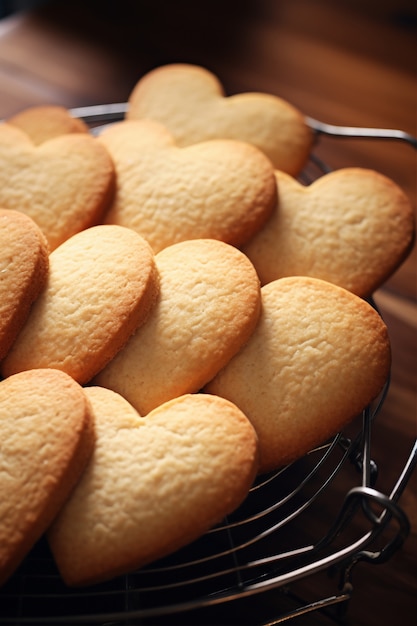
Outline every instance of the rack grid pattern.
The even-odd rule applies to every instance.
[[[184,616],[179,623],[185,624],[193,611],[245,599],[274,589],[284,609],[269,625],[286,622],[295,617],[315,611],[327,611],[335,622],[352,595],[351,571],[358,561],[378,563],[390,558],[409,534],[409,521],[397,503],[417,463],[417,442],[413,445],[400,476],[388,495],[377,490],[378,469],[372,458],[371,431],[389,388],[389,379],[380,397],[343,432],[291,465],[257,480],[244,503],[229,517],[198,540],[157,563],[100,585],[83,589],[68,589],[61,580],[45,539],[38,542],[16,573],[0,591],[0,625],[96,624],[118,626],[130,624],[165,624],[168,617],[175,623],[175,616]],[[417,148],[416,139],[399,131],[331,126],[309,119],[319,141],[321,135],[401,140]],[[123,118],[126,111],[126,103],[72,109],[73,114],[88,122],[94,134],[99,134],[101,126]],[[306,600],[297,596],[293,589],[297,582],[321,572],[331,573],[335,590],[324,598]],[[347,487],[344,500],[332,502],[332,519],[310,526],[325,502],[328,510],[332,486],[337,480]],[[328,172],[329,168],[313,154],[299,180],[308,183]]]

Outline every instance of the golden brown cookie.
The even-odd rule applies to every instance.
[[[17,336],[28,316],[31,307],[46,283],[49,265],[47,242],[41,231],[31,218],[19,212],[0,209],[0,361],[4,358]]]
[[[255,266],[263,284],[285,276],[302,275],[316,277],[339,285],[361,296],[368,296],[380,286],[399,266],[410,251],[414,238],[414,219],[412,206],[406,195],[392,180],[372,170],[357,168],[346,168],[325,175],[309,186],[302,185],[294,179],[281,172],[276,172],[278,187],[278,202],[274,213],[265,225],[243,249]]]
[[[255,328],[260,313],[260,288],[257,274],[245,255],[232,246],[216,240],[191,240],[173,245],[158,253],[155,258],[160,277],[160,295],[146,323],[131,338],[126,346],[95,378],[95,383],[120,393],[143,415],[168,400],[180,395],[197,391],[215,375],[246,342]]]
[[[69,585],[75,586],[99,582],[141,567],[193,541],[235,509],[247,495],[257,472],[257,442],[255,432],[246,417],[232,404],[222,399],[201,394],[183,396],[165,404],[143,418],[119,395],[107,389],[92,386],[84,391],[91,401],[96,424],[97,443],[90,463],[77,487],[48,532],[49,543],[64,581]]]
[[[137,328],[146,318],[155,301],[159,288],[159,280],[152,251],[146,241],[133,231],[119,226],[99,225],[76,234],[51,253],[49,277],[45,288],[37,300],[23,329],[2,364],[2,373],[6,376],[26,369],[50,367],[64,371],[80,383],[86,383],[111,360]]]
[[[199,238],[209,238],[218,239],[238,246],[246,242],[264,223],[271,213],[276,203],[276,183],[272,166],[263,154],[248,144],[232,141],[211,141],[185,148],[179,148],[168,131],[161,125],[148,120],[138,121],[122,121],[107,128],[99,137],[113,158],[117,174],[117,186],[114,203],[105,216],[106,223],[114,223],[132,228],[148,240],[155,252],[180,241]]]
[[[139,80],[129,97],[128,119],[139,119],[148,118],[156,120],[168,128],[180,146],[186,146],[211,139],[226,138],[248,142],[262,150],[270,159],[276,168],[294,175],[300,172],[308,157],[313,142],[313,134],[300,111],[283,99],[273,95],[261,93],[243,93],[226,97],[222,86],[217,78],[206,69],[195,65],[179,64],[171,64],[151,71]]]
[[[260,453],[260,471],[264,472],[284,465],[300,457],[335,434],[364,409],[380,392],[388,376],[390,365],[390,345],[386,326],[377,312],[365,301],[350,292],[330,283],[315,278],[291,277],[271,282],[262,288],[262,314],[256,330],[246,345],[206,387],[206,391],[226,398],[235,403],[250,419],[259,437]]]
[[[31,370],[12,376],[0,383],[0,439],[1,443],[0,472],[0,584],[4,583],[15,570],[29,550],[46,530],[78,481],[92,453],[95,439],[93,418],[89,403],[81,387],[65,374],[54,370]]]
[[[46,237],[51,251],[72,235],[100,221],[113,196],[114,188],[114,167],[111,159],[104,146],[91,136],[85,133],[64,135],[47,141],[36,147],[26,133],[18,128],[3,122],[0,126],[0,207],[20,211],[33,219],[41,229]]]
[[[88,133],[89,129],[83,120],[73,117],[65,107],[52,105],[42,105],[27,108],[7,119],[7,123],[17,127],[24,131],[32,140],[35,145],[38,145],[49,139],[65,134],[72,133]]]

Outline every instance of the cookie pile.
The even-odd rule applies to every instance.
[[[69,586],[97,583],[142,566],[194,540],[241,504],[259,473],[270,472],[297,459],[341,430],[379,394],[389,373],[391,355],[387,327],[366,299],[399,267],[412,247],[414,233],[413,208],[395,183],[375,171],[353,168],[336,171],[305,187],[296,180],[311,151],[313,135],[300,112],[278,97],[256,93],[226,97],[217,78],[203,68],[186,65],[160,67],[142,78],[132,91],[126,119],[108,127],[97,137],[62,107],[35,107],[0,124],[0,437],[0,583],[5,583],[40,536],[46,533],[61,576]]]

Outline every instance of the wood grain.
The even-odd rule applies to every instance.
[[[416,14],[415,2],[395,1],[258,0],[195,2],[181,0],[171,4],[161,0],[134,2],[105,3],[91,0],[86,2],[50,3],[30,15],[15,15],[0,22],[0,118],[5,118],[27,106],[43,103],[57,103],[68,107],[125,101],[137,79],[147,70],[162,63],[181,61],[203,64],[218,74],[229,94],[247,90],[271,92],[289,100],[310,117],[332,124],[400,129],[416,136]],[[372,450],[381,469],[377,488],[389,494],[404,464],[416,434],[417,396],[417,294],[416,249],[384,287],[374,297],[388,326],[394,351],[391,390],[373,430]],[[344,623],[354,626],[381,626],[397,623],[407,626],[415,623],[417,588],[417,484],[415,473],[400,501],[412,524],[412,531],[404,547],[385,565],[360,565],[354,575],[354,594]],[[401,142],[324,138],[317,148],[317,154],[334,169],[354,165],[377,169],[399,183],[416,206],[416,152]],[[259,623],[267,607],[274,616],[274,593],[242,604],[246,622],[240,621],[237,609],[219,611],[212,616],[200,616],[201,623]],[[321,580],[304,587],[307,596],[320,597],[327,585]],[[312,615],[294,621],[306,625],[330,623],[324,616]]]

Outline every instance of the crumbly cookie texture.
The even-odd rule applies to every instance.
[[[202,394],[183,396],[165,404],[143,418],[118,394],[100,387],[85,388],[95,416],[97,443],[90,463],[77,487],[48,532],[49,543],[62,576],[68,585],[76,586],[99,582],[140,567],[165,555],[194,540],[236,508],[247,495],[257,472],[257,440],[254,430],[244,415],[232,404],[220,398]]]
[[[49,268],[48,247],[45,237],[39,228],[32,219],[20,212],[0,208],[0,361],[5,357],[28,317],[32,305],[39,295],[46,282]]]
[[[132,230],[118,226],[99,225],[78,233],[54,250],[49,257],[49,274],[46,286],[34,305],[27,321],[14,344],[2,364],[2,372],[4,377],[27,369],[49,367],[64,371],[82,384],[87,382],[115,356],[132,334],[145,320],[156,299],[159,288],[159,279],[153,252],[145,240]]]
[[[393,182],[376,172],[354,168],[333,172],[305,188],[294,179],[308,158],[314,135],[300,112],[276,96],[250,93],[227,97],[218,79],[204,68],[179,64],[158,68],[142,78],[131,93],[126,120],[109,126],[95,139],[84,124],[59,107],[34,107],[0,124],[0,375],[0,558],[0,584],[7,580],[39,537],[46,532],[62,579],[71,587],[99,583],[141,567],[192,542],[237,508],[247,495],[256,476],[295,461],[339,432],[380,394],[389,374],[391,355],[387,328],[378,313],[364,299],[385,281],[407,256],[414,238],[414,219],[409,201]]]
[[[117,187],[114,201],[105,217],[105,223],[115,223],[132,228],[148,240],[155,252],[183,240],[199,238],[214,238],[238,246],[248,241],[259,229],[270,215],[276,203],[276,182],[272,164],[260,151],[245,143],[228,140],[219,140],[201,143],[185,148],[178,147],[168,130],[160,124],[147,120],[137,121],[122,121],[109,127],[102,132],[100,139],[113,158],[117,174]]]
[[[62,106],[48,105],[40,105],[27,108],[7,119],[7,123],[17,127],[24,131],[31,139],[36,146],[50,139],[64,134],[75,133],[88,133],[89,129],[86,123],[82,120],[71,115],[69,110]]]
[[[94,423],[90,405],[81,387],[65,374],[51,369],[22,372],[0,382],[0,431],[1,435],[0,478],[0,585],[8,579],[34,544],[47,529],[81,476],[92,453],[95,440]]]
[[[128,119],[150,118],[160,122],[170,129],[179,145],[184,146],[216,138],[228,138],[248,142],[262,150],[272,162],[276,168],[294,175],[300,172],[306,161],[310,152],[313,140],[313,134],[300,111],[283,99],[273,95],[261,93],[243,93],[227,97],[217,77],[203,67],[187,64],[173,64],[154,69],[139,80],[132,91],[129,98]]]
[[[114,165],[107,151],[101,143],[87,133],[69,134],[56,137],[36,146],[24,131],[3,121],[0,125],[0,206],[7,209],[18,210],[26,214],[34,220],[46,236],[51,251],[74,234],[101,221],[112,199],[114,191]]]
[[[207,392],[220,395],[235,403],[250,419],[259,437],[260,453],[260,471],[264,472],[284,465],[302,456],[334,435],[363,410],[380,392],[388,376],[391,356],[387,328],[379,315],[367,302],[350,292],[332,284],[318,279],[302,277],[290,277],[271,282],[262,288],[262,314],[256,330],[245,346],[205,388]]]
[[[263,285],[285,276],[305,275],[323,279],[343,287],[362,297],[368,296],[386,281],[402,263],[411,249],[414,239],[414,217],[412,205],[404,192],[390,179],[375,171],[361,168],[345,168],[323,176],[309,186],[304,186],[288,175],[277,171],[278,201],[275,210],[266,224],[243,249],[254,264]]]
[[[216,240],[191,240],[173,245],[158,253],[155,258],[160,277],[160,292],[159,297],[146,323],[131,338],[125,347],[95,378],[95,383],[121,393],[143,416],[164,402],[177,396],[197,391],[213,377],[248,340],[255,328],[259,317],[261,300],[259,280],[253,266],[241,252],[232,246]]]

